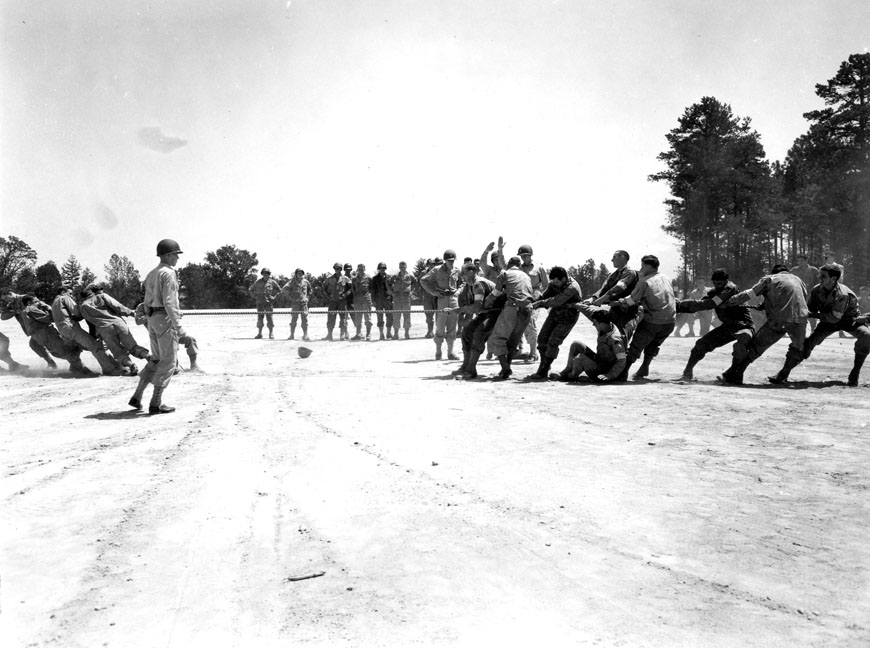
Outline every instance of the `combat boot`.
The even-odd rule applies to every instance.
[[[555,358],[543,356],[541,359],[539,367],[536,372],[530,375],[529,378],[533,380],[547,380],[549,377],[549,371]]]
[[[449,339],[447,340],[448,360],[459,360],[459,357],[454,353],[453,348],[454,344],[454,340]]]
[[[262,339],[262,327],[258,327],[258,332],[254,339]]]
[[[436,346],[435,360],[441,360],[442,358],[442,347],[440,344]]]
[[[366,324],[366,334],[365,339],[366,341],[370,341],[371,337],[371,326],[370,324]]]
[[[295,338],[295,326],[291,326],[291,330],[290,335],[288,338],[288,340],[294,340]]]
[[[782,384],[788,381],[790,371],[802,361],[803,357],[803,348],[799,351],[795,350],[791,347],[788,348],[785,360],[784,365],[776,375],[768,377],[768,381],[773,384]]]
[[[509,378],[512,374],[511,365],[511,358],[506,354],[497,356],[501,367],[501,370],[497,376],[497,380],[505,380]]]
[[[386,330],[386,339],[389,340],[393,338],[392,331],[392,330],[389,326]]]
[[[384,339],[389,339],[389,332],[386,338],[385,336],[384,329],[382,326],[378,326],[379,332],[379,341],[386,340]]]
[[[410,340],[410,334],[409,329],[405,329],[404,335],[404,339],[408,340],[409,338]]]
[[[690,356],[684,369],[681,379],[687,381],[694,381],[693,372],[694,366],[706,355],[694,348],[690,351]]]
[[[149,404],[149,414],[162,414],[174,412],[176,408],[162,404],[162,395],[164,388],[162,387],[155,386],[153,391],[151,400]]]
[[[269,328],[269,339],[274,339],[273,329],[271,328]]]
[[[644,353],[644,358],[641,365],[636,372],[632,377],[633,380],[638,380],[643,379],[647,377],[649,373],[649,367],[653,357],[648,356]]]

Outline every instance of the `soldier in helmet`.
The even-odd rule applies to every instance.
[[[290,326],[290,333],[289,340],[294,340],[298,320],[301,314],[301,324],[303,335],[303,341],[309,341],[308,332],[308,306],[312,290],[310,283],[305,277],[304,269],[297,268],[292,279],[288,280],[282,289],[282,293],[287,295],[292,311]]]
[[[327,324],[327,336],[323,339],[333,341],[333,332],[337,314],[339,318],[340,340],[348,338],[347,327],[347,297],[351,280],[342,275],[342,265],[337,262],[333,265],[334,274],[325,279],[324,288],[328,307]]]
[[[371,317],[370,313],[372,308],[371,285],[372,279],[366,272],[365,264],[358,264],[356,273],[353,274],[351,281],[351,287],[353,299],[353,307],[352,318],[355,328],[355,336],[351,339],[358,341],[362,339],[361,331],[360,331],[364,319],[366,329],[365,340],[369,342],[371,333]]]
[[[393,302],[393,307],[396,311],[393,318],[394,332],[394,339],[399,339],[399,325],[403,323],[405,339],[410,339],[410,328],[411,298],[417,281],[413,274],[407,272],[407,264],[404,260],[399,265],[399,272],[390,278],[389,287]]]
[[[254,339],[262,339],[262,332],[264,321],[264,315],[269,333],[269,339],[274,339],[273,328],[274,328],[273,317],[273,303],[275,299],[281,292],[281,286],[272,278],[270,269],[264,267],[261,271],[261,277],[254,282],[249,288],[249,292],[255,297],[257,310],[257,324],[258,332]]]
[[[379,340],[392,339],[393,319],[393,303],[390,291],[390,277],[386,274],[387,267],[386,263],[380,262],[377,267],[377,274],[372,278],[371,285],[371,289],[373,301],[377,316],[377,324],[379,331]],[[384,333],[384,316],[386,316],[386,337]]]
[[[442,360],[442,346],[445,338],[447,342],[448,360],[459,360],[453,349],[456,336],[458,315],[457,310],[451,309],[458,309],[458,300],[457,296],[460,280],[460,270],[454,267],[457,254],[451,249],[444,251],[443,264],[434,268],[420,280],[420,284],[426,292],[436,300],[435,327],[434,339],[436,346],[435,360]]]
[[[139,375],[139,383],[129,402],[130,406],[141,410],[144,391],[149,383],[153,384],[153,392],[149,407],[149,414],[161,414],[173,412],[175,408],[162,404],[162,396],[176,370],[178,342],[179,337],[185,334],[181,325],[181,314],[179,305],[177,276],[174,268],[182,251],[178,243],[171,239],[162,239],[157,246],[157,254],[160,258],[160,264],[148,273],[144,281],[145,289],[144,305],[148,320],[148,328],[151,350],[151,358]]]

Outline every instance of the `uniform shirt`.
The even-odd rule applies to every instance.
[[[47,304],[39,300],[36,300],[24,308],[24,314],[30,328],[31,332],[37,330],[50,328],[53,323],[53,319],[51,307]]]
[[[146,277],[144,282],[145,288],[145,294],[143,302],[147,308],[164,308],[168,317],[174,328],[180,328],[181,315],[178,297],[178,285],[176,273],[172,267],[161,262],[156,268],[152,269]]]
[[[56,297],[53,302],[51,307],[53,320],[58,330],[62,333],[71,329],[76,326],[75,322],[80,321],[82,317],[79,306],[69,294],[61,294]]]
[[[549,284],[540,299],[543,300],[542,306],[546,308],[550,308],[554,314],[561,315],[566,313],[575,314],[579,312],[571,306],[581,301],[582,297],[581,289],[579,285],[574,279],[569,277],[568,282],[564,286],[557,287],[553,284]]]
[[[598,335],[596,352],[598,365],[611,367],[605,376],[609,381],[617,378],[624,368],[626,359],[626,351],[624,337],[618,327],[611,325],[611,331]]]
[[[381,305],[386,305],[391,301],[390,286],[390,275],[377,273],[371,280],[371,290],[374,301]]]
[[[831,290],[827,290],[820,284],[816,285],[811,291],[808,302],[808,308],[811,313],[818,314],[821,322],[834,324],[842,322],[849,323],[860,315],[857,296],[847,287],[838,282]]]
[[[449,297],[455,295],[460,282],[460,270],[456,267],[449,269],[446,263],[437,266],[421,278],[420,284],[426,292],[435,297]]]
[[[391,277],[391,279],[388,283],[389,290],[394,299],[410,299],[414,287],[417,282],[415,277],[407,271],[401,271]]]
[[[541,266],[536,266],[534,263],[521,265],[521,269],[530,277],[533,295],[537,300],[547,288],[549,284],[548,274],[545,268]]]
[[[355,273],[351,281],[352,283],[353,299],[359,301],[371,301],[371,291],[372,277],[365,273]]]
[[[534,298],[532,288],[531,279],[528,274],[523,271],[518,267],[512,266],[500,274],[498,279],[495,283],[495,288],[487,300],[485,307],[490,308],[496,296],[497,298],[501,293],[505,295],[507,305],[525,306],[531,304]]]
[[[334,305],[339,305],[345,303],[348,291],[352,281],[344,275],[337,276],[333,274],[328,277],[324,283],[324,287],[328,303]]]
[[[294,277],[287,282],[282,289],[282,293],[287,295],[291,302],[301,302],[306,303],[309,301],[312,289],[309,281],[304,277],[298,280]]]
[[[607,296],[607,301],[615,300],[631,294],[638,281],[638,273],[626,266],[611,273],[597,292],[591,296],[596,299]]]
[[[870,312],[870,296],[862,296],[861,295],[857,296],[859,309],[864,313]]]
[[[745,305],[726,305],[729,299],[737,294],[739,290],[733,282],[728,281],[721,290],[714,288],[710,289],[702,299],[690,299],[681,301],[677,307],[677,311],[681,313],[694,313],[700,311],[714,309],[726,330],[737,330],[754,326],[749,307]]]
[[[624,303],[630,306],[638,304],[644,307],[644,321],[654,324],[665,324],[674,322],[676,310],[676,302],[672,284],[669,278],[655,271],[654,274],[640,277],[637,284],[629,297],[623,299]]]
[[[800,278],[788,273],[783,272],[773,275],[768,275],[762,278],[750,291],[756,295],[764,296],[764,307],[766,316],[770,321],[781,324],[798,322],[806,319],[808,314],[806,286]]]
[[[258,305],[271,303],[280,292],[282,287],[272,278],[260,277],[250,286],[249,290],[255,297]]]
[[[818,268],[807,264],[806,268],[801,268],[800,266],[796,266],[790,269],[790,273],[800,278],[806,286],[808,290],[810,290],[819,283],[819,276],[820,272]]]
[[[7,320],[13,318],[17,320],[23,331],[27,336],[31,335],[28,319],[25,315],[24,311],[24,307],[21,301],[22,296],[12,292],[10,302],[0,300],[0,320]]]
[[[79,308],[82,315],[86,320],[98,328],[105,327],[109,327],[120,321],[120,316],[131,316],[135,314],[134,311],[128,308],[110,296],[111,295],[101,294],[95,294],[83,301]]]

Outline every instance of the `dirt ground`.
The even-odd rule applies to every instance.
[[[184,324],[200,341],[203,372],[176,375],[163,401],[178,408],[172,415],[150,416],[127,408],[135,378],[72,378],[64,371],[46,372],[11,322],[2,322],[15,358],[32,366],[24,375],[0,372],[3,408],[0,557],[0,635],[3,646],[331,646],[484,645],[585,646],[867,646],[870,642],[870,439],[867,428],[870,366],[857,389],[844,386],[852,355],[852,339],[830,338],[784,387],[765,384],[786,353],[783,341],[749,369],[745,387],[722,387],[713,380],[729,364],[730,350],[718,350],[697,367],[695,384],[675,384],[694,340],[671,337],[652,366],[651,381],[606,386],[524,382],[535,367],[520,364],[511,381],[456,382],[448,374],[458,363],[435,360],[419,314],[410,341],[311,343],[312,357],[300,360],[282,315],[275,341],[253,339],[253,317],[188,316]],[[572,336],[592,343],[594,331],[584,320]],[[312,316],[312,334],[323,336],[323,316]],[[481,362],[481,375],[495,375],[497,362]]]

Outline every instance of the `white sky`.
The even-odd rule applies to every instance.
[[[177,238],[185,252],[180,263],[201,262],[206,252],[230,243],[257,253],[262,265],[289,276],[298,265],[313,273],[330,272],[333,261],[397,266],[453,247],[460,257],[478,255],[486,243],[503,233],[510,252],[528,242],[543,265],[576,265],[591,257],[607,264],[614,248],[659,255],[668,274],[679,265],[675,242],[664,235],[666,186],[645,179],[662,168],[655,158],[684,109],[709,94],[730,105],[737,116],[751,117],[771,160],[781,159],[807,125],[801,114],[821,106],[813,87],[833,77],[843,59],[870,48],[870,3],[865,0],[688,1],[348,0],[155,0],[151,1],[1,0],[0,5],[0,107],[0,236],[18,235],[38,251],[40,264],[52,259],[60,266],[71,253],[100,276],[111,253],[128,256],[143,275],[156,263],[154,248],[160,238]],[[147,126],[190,143],[168,154],[142,148],[136,136]]]

